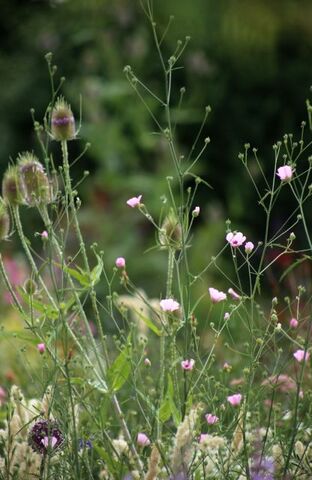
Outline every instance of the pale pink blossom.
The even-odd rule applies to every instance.
[[[118,257],[117,259],[116,257],[115,264],[118,269],[119,268],[125,268],[126,262],[124,257]]]
[[[230,244],[233,248],[235,248],[241,246],[245,242],[246,238],[241,232],[230,232],[226,235],[226,239]]]
[[[179,309],[180,308],[180,304],[176,301],[170,298],[168,299],[164,299],[160,301],[160,306],[163,311],[168,312],[173,312]]]
[[[147,435],[145,433],[139,432],[137,436],[137,444],[142,447],[149,446],[151,442]]]
[[[219,420],[219,419],[216,415],[209,413],[205,415],[205,418],[208,424],[211,425],[212,425],[218,422]]]
[[[254,248],[254,244],[252,242],[248,241],[249,242],[246,242],[245,246],[245,250],[246,254],[250,254],[253,250]]]
[[[279,167],[277,171],[277,175],[278,175],[281,181],[288,181],[292,179],[293,173],[292,167],[287,165],[285,165],[280,167]]]
[[[133,197],[127,200],[126,204],[132,208],[138,207],[139,206],[141,201],[142,195],[140,195],[136,197]]]
[[[201,207],[197,206],[193,209],[192,213],[193,217],[198,217],[200,213],[200,208]]]
[[[210,287],[209,290],[210,300],[211,298],[212,303],[218,303],[226,299],[227,297],[225,293],[216,289],[212,287]]]
[[[42,239],[45,240],[49,239],[48,238],[48,233],[45,229],[44,232],[43,230],[41,234],[40,234]]]
[[[224,320],[228,320],[230,317],[230,313],[229,312],[225,312],[224,316]]]
[[[151,362],[149,358],[145,358],[144,361],[145,366],[151,367],[149,366],[151,366]]]
[[[241,298],[241,296],[231,288],[229,288],[228,291],[229,295],[231,296],[233,300],[240,300]]]
[[[51,448],[55,448],[54,447],[57,442],[57,438],[54,436],[50,437],[46,436],[45,437],[41,439],[41,443],[43,444],[45,448],[48,448],[50,446]]]
[[[296,318],[292,318],[289,323],[289,326],[294,329],[296,329],[297,328],[299,323],[297,319]]]
[[[43,354],[45,351],[46,347],[44,343],[39,343],[38,345],[37,343],[37,348],[40,354]]]
[[[298,362],[307,361],[308,361],[310,357],[310,353],[304,350],[299,349],[294,353],[293,354],[293,355]]]
[[[199,439],[199,443],[204,443],[202,442],[208,441],[209,437],[209,434],[200,434]]]
[[[232,368],[232,367],[228,362],[224,362],[223,367],[224,370],[228,372],[230,372]]]
[[[242,399],[242,395],[240,394],[234,394],[232,395],[227,397],[227,401],[233,406],[237,406],[241,403]]]
[[[193,359],[186,359],[181,362],[181,366],[183,370],[187,371],[191,371],[194,368],[195,364],[195,360]]]

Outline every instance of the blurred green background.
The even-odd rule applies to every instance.
[[[41,1],[1,0],[0,101],[0,170],[4,171],[10,158],[15,159],[19,151],[30,150],[40,153],[33,131],[30,108],[35,108],[37,118],[41,121],[50,98],[49,77],[44,55],[51,50],[60,75],[67,78],[63,92],[79,118],[79,95],[83,100],[83,120],[79,140],[70,144],[72,158],[90,141],[92,146],[87,153],[73,168],[73,179],[78,182],[85,170],[90,170],[90,177],[80,186],[79,194],[83,201],[80,215],[88,243],[95,241],[105,250],[107,265],[113,267],[116,256],[125,256],[132,279],[146,289],[148,295],[159,297],[165,287],[166,254],[155,250],[143,254],[155,244],[155,233],[142,216],[124,205],[129,197],[140,194],[152,214],[158,218],[166,192],[165,176],[175,173],[164,140],[153,134],[154,126],[147,112],[125,79],[123,67],[129,63],[141,79],[160,96],[164,93],[164,83],[150,27],[138,0],[67,0]],[[234,229],[241,229],[255,242],[261,239],[262,212],[255,214],[256,197],[237,157],[246,141],[259,149],[259,157],[267,174],[272,175],[273,158],[271,145],[286,132],[299,132],[301,121],[306,118],[305,105],[311,81],[312,25],[312,4],[310,0],[154,0],[155,15],[160,31],[165,30],[170,14],[175,17],[162,46],[167,59],[174,52],[177,40],[190,34],[191,40],[173,80],[173,98],[177,100],[181,86],[186,87],[183,112],[178,117],[177,135],[182,153],[187,154],[197,133],[204,114],[204,107],[209,104],[213,108],[202,136],[212,139],[196,170],[214,189],[200,186],[196,202],[203,211],[196,223],[192,254],[193,269],[201,269],[224,243],[225,219],[231,218]],[[32,240],[34,229],[40,231],[41,226],[36,216],[25,208],[23,212]],[[9,258],[16,256],[20,246],[12,240],[4,247]],[[54,144],[55,162],[60,164],[60,149]],[[151,107],[162,119],[162,112],[152,102]]]

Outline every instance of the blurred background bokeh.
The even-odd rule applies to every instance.
[[[40,154],[33,130],[30,108],[35,108],[36,116],[41,121],[50,98],[49,77],[44,55],[52,51],[60,76],[66,76],[63,92],[78,118],[80,94],[83,100],[82,128],[77,141],[70,144],[72,159],[90,142],[91,146],[86,154],[73,168],[72,177],[78,182],[86,169],[91,174],[78,189],[83,204],[79,215],[88,244],[96,241],[105,252],[106,265],[112,269],[116,256],[125,256],[133,280],[151,297],[159,297],[165,287],[166,254],[155,249],[155,232],[142,216],[126,207],[125,202],[130,197],[141,193],[151,213],[158,218],[167,190],[165,177],[175,172],[164,140],[153,134],[155,128],[146,110],[129,85],[123,72],[124,65],[131,65],[138,76],[161,96],[164,91],[164,82],[149,24],[137,0],[59,0],[43,1],[1,0],[0,32],[1,38],[0,61],[0,169],[3,174],[11,157],[13,161],[21,150],[32,150]],[[173,81],[173,98],[177,100],[181,86],[186,86],[183,110],[177,117],[177,134],[181,153],[187,154],[199,129],[206,105],[213,107],[202,137],[210,136],[211,142],[196,170],[214,189],[200,186],[196,202],[201,208],[201,215],[196,222],[192,254],[193,270],[202,268],[224,243],[225,218],[232,218],[233,228],[241,229],[254,241],[260,240],[264,216],[262,212],[256,213],[256,197],[238,157],[245,141],[257,148],[265,173],[272,175],[273,159],[272,144],[286,132],[300,133],[300,122],[306,118],[305,103],[311,82],[312,24],[312,4],[310,0],[154,0],[155,17],[161,32],[166,28],[170,14],[175,17],[162,45],[165,56],[169,58],[175,49],[177,40],[189,35],[191,39]],[[12,239],[3,247],[8,261],[16,261],[24,275],[25,270],[19,244]],[[27,232],[34,240],[34,233],[42,228],[36,215],[25,208],[22,213],[27,220]],[[60,164],[60,150],[54,145],[55,163]],[[152,102],[151,107],[162,119],[162,111]],[[223,278],[213,277],[217,287],[222,287]]]

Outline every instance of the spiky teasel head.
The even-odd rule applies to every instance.
[[[10,226],[10,218],[7,209],[6,204],[2,198],[0,196],[0,240],[6,240],[9,234]]]
[[[24,153],[19,155],[18,160],[19,186],[24,204],[31,206],[36,206],[42,204],[47,204],[51,202],[51,192],[49,180],[43,166],[39,161],[36,156],[29,152]]]
[[[51,119],[51,132],[54,139],[58,141],[66,141],[74,139],[76,135],[75,125],[75,121],[70,105],[65,101],[63,97],[59,97],[56,102],[52,110]]]
[[[46,419],[39,419],[33,426],[30,430],[28,436],[28,442],[34,451],[43,455],[49,454],[50,455],[54,454],[64,443],[64,437],[62,432],[56,420]]]
[[[4,199],[7,204],[13,205],[17,205],[22,203],[22,199],[19,186],[18,177],[18,171],[16,166],[9,166],[4,175],[2,183],[2,194]]]
[[[182,229],[178,218],[174,211],[171,209],[169,213],[166,217],[161,227],[159,234],[159,241],[162,247],[166,248],[170,247],[179,250],[181,247],[182,233]]]

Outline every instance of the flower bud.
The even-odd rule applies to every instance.
[[[22,199],[19,187],[18,178],[18,172],[16,166],[9,166],[4,175],[2,183],[2,194],[4,199],[6,203],[12,205],[16,205],[22,203]]]
[[[6,205],[3,199],[0,196],[0,240],[4,240],[7,239],[9,233],[10,227],[10,219],[9,214],[8,214]]]
[[[33,295],[36,293],[37,289],[37,285],[35,281],[30,278],[28,278],[24,283],[24,289],[28,295]]]
[[[35,206],[39,204],[47,204],[51,202],[51,193],[49,180],[42,165],[36,157],[31,153],[27,152],[20,155],[18,160],[19,162],[19,184],[24,203],[29,206]]]
[[[75,120],[70,106],[65,101],[63,97],[59,97],[56,102],[52,110],[51,121],[51,130],[53,138],[58,141],[63,141],[70,140],[74,139],[76,135],[75,126]]]
[[[160,244],[164,247],[172,247],[178,249],[182,248],[181,247],[182,230],[178,219],[173,210],[171,210],[165,219],[162,225],[161,229],[159,233],[159,240]]]

